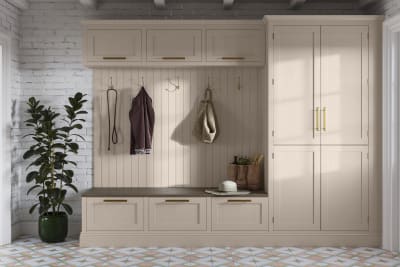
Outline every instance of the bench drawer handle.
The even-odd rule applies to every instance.
[[[243,60],[246,58],[244,57],[222,57],[223,60]]]
[[[187,58],[185,57],[162,57],[163,60],[184,60]]]
[[[187,199],[168,199],[164,201],[167,203],[183,203],[185,202],[186,203],[190,201]]]
[[[103,60],[126,60],[126,57],[103,57]]]
[[[103,202],[110,203],[125,203],[128,201],[125,199],[104,199]]]
[[[250,199],[231,199],[227,200],[227,202],[234,203],[245,203],[252,202],[252,200]]]

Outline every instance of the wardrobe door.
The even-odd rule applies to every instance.
[[[273,170],[273,228],[275,231],[286,230],[320,230],[320,146],[314,147],[279,147],[274,149]]]
[[[368,230],[368,148],[364,147],[324,147],[321,151],[321,198],[322,230]]]
[[[364,26],[323,26],[321,32],[321,106],[322,128],[322,144],[333,145],[349,145],[368,144],[368,27]]]
[[[320,87],[319,77],[320,67],[320,26],[275,26],[273,36],[273,135],[273,143],[276,145],[297,145],[320,144],[320,137],[319,133],[320,129],[319,113]]]

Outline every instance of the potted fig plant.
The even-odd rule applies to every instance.
[[[26,169],[32,170],[27,174],[26,179],[27,183],[35,183],[28,191],[27,194],[36,192],[37,202],[30,208],[29,213],[32,213],[37,207],[39,214],[39,235],[42,241],[47,242],[61,242],[65,240],[68,232],[68,218],[66,213],[71,215],[73,211],[72,207],[64,201],[68,189],[78,192],[76,186],[72,183],[74,174],[73,167],[78,164],[70,159],[70,156],[78,153],[79,145],[75,140],[84,138],[76,132],[83,128],[82,124],[85,120],[81,116],[87,113],[83,108],[83,104],[87,101],[82,93],[78,93],[68,99],[68,104],[64,106],[66,114],[62,116],[50,107],[46,107],[33,97],[27,101],[29,118],[25,121],[25,125],[32,131],[24,137],[31,137],[33,143],[23,155],[24,159],[32,160]]]

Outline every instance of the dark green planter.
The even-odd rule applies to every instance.
[[[68,218],[66,212],[58,212],[54,213],[51,212],[40,215],[38,224],[39,228],[39,235],[41,240],[48,243],[63,242],[67,236],[68,232]]]

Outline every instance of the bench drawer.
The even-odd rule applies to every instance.
[[[138,231],[143,230],[143,198],[87,198],[87,227],[88,231]]]
[[[206,229],[206,198],[149,198],[149,230],[173,230],[177,231],[196,230],[201,231]]]
[[[263,230],[267,230],[268,224],[267,218],[268,210],[268,202],[267,198],[233,198],[212,198],[212,230],[218,231],[229,230],[241,230],[246,231]]]

